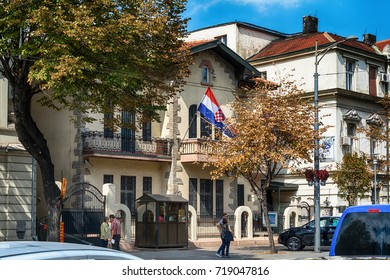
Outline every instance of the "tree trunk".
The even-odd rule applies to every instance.
[[[262,185],[257,185],[250,177],[249,181],[252,189],[257,195],[258,200],[261,206],[266,226],[270,247],[270,253],[273,254],[277,252],[276,249],[272,231],[268,215],[267,201],[266,190],[269,185],[270,184],[266,182],[266,183]]]
[[[43,135],[32,118],[31,113],[31,106],[33,94],[33,90],[27,79],[27,70],[20,72],[11,85],[14,94],[13,99],[15,115],[15,127],[19,140],[25,148],[35,159],[40,167],[45,197],[48,208],[48,240],[53,241],[59,241],[59,216],[62,210],[60,198],[60,189],[56,186],[54,176],[54,168],[47,143]]]
[[[261,187],[262,197],[263,197],[261,205],[265,221],[267,231],[270,247],[270,253],[274,254],[275,253],[277,252],[276,249],[274,240],[273,235],[272,229],[270,223],[268,213],[267,201],[266,190],[265,186],[263,186]]]

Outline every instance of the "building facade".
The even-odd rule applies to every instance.
[[[16,134],[12,101],[12,94],[9,88],[7,80],[3,78],[0,81],[0,241],[8,240],[29,239],[35,237],[36,217],[36,165],[33,159],[19,142]]]

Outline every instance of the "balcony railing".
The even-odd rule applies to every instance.
[[[131,156],[160,157],[167,158],[171,158],[171,140],[163,138],[152,138],[151,141],[144,141],[142,137],[136,136],[133,138],[128,138],[122,139],[122,135],[119,133],[114,133],[112,137],[104,137],[104,132],[98,131],[91,131],[82,133],[83,145],[83,152],[86,154],[96,153],[105,154],[111,154]]]
[[[187,139],[182,141],[181,141],[179,150],[180,154],[180,160],[183,162],[204,162],[208,161],[207,151],[209,149],[206,144],[206,140],[202,139]]]

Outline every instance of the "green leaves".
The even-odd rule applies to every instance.
[[[187,19],[182,19],[181,15],[185,7],[186,0],[156,1],[130,0],[117,1],[109,0],[79,1],[61,0],[16,0],[14,1],[3,1],[0,5],[0,55],[9,59],[2,66],[10,69],[2,72],[28,75],[28,82],[46,94],[42,97],[43,105],[51,106],[55,103],[60,107],[71,109],[79,107],[82,112],[90,108],[97,112],[106,105],[106,99],[112,99],[111,105],[120,110],[129,110],[134,107],[143,108],[159,108],[170,98],[176,88],[181,86],[184,78],[187,74],[190,55],[181,38],[185,37]],[[138,91],[148,92],[148,100],[132,93]],[[22,65],[18,58],[29,62],[29,67],[21,69]],[[172,79],[178,83],[169,84]]]
[[[367,163],[367,159],[365,155],[360,156],[356,153],[351,154],[346,154],[343,159],[341,163],[337,164],[337,169],[333,176],[334,182],[338,184],[339,190],[339,195],[344,198],[349,202],[349,205],[356,205],[358,196],[360,198],[364,197],[367,192],[371,190],[372,186],[373,175],[369,168]]]

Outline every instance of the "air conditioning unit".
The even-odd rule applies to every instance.
[[[389,74],[384,73],[380,73],[380,82],[387,82],[385,83],[389,82]]]
[[[351,144],[351,138],[349,137],[344,137],[346,136],[342,137],[341,138],[341,145],[344,146],[350,146]]]

